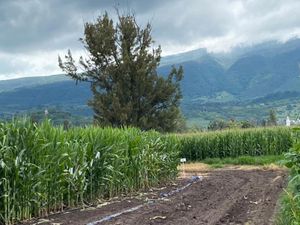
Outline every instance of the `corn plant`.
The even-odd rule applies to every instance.
[[[79,206],[85,207],[86,205],[95,203],[101,199],[107,198],[147,188],[172,179],[177,176],[178,150],[176,137],[167,137],[153,131],[145,132],[135,128],[125,128],[121,129],[92,127],[80,128],[73,128],[66,131],[61,127],[53,127],[49,121],[36,125],[25,119],[6,123],[0,123],[0,224],[11,224],[34,217],[45,216],[52,212],[62,211],[68,208]]]
[[[193,161],[198,160],[202,160],[208,158],[216,158],[235,157],[245,155],[253,156],[266,155],[278,155],[288,151],[292,144],[292,137],[290,128],[274,127],[272,128],[239,129],[221,131],[190,134],[177,135],[180,145],[181,156]]]

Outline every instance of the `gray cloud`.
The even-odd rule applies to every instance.
[[[256,43],[266,40],[285,40],[293,36],[300,36],[300,0],[218,0],[214,1],[208,0],[151,0],[34,0],[0,0],[0,76],[10,76],[14,74],[33,75],[40,73],[50,74],[58,72],[57,63],[57,54],[64,54],[69,47],[79,55],[82,53],[82,46],[78,40],[83,34],[83,26],[85,22],[94,20],[106,10],[114,17],[114,6],[118,6],[121,12],[133,10],[139,23],[144,24],[150,20],[153,27],[153,36],[157,43],[162,45],[164,54],[185,51],[200,47],[206,47],[212,51],[220,51],[229,50],[232,46],[244,43],[249,44]],[[41,60],[46,56],[47,60]]]
[[[94,20],[105,11],[111,12],[115,11],[114,7],[120,7],[120,11],[125,11],[132,8],[137,13],[143,9],[142,2],[146,3],[146,9],[152,6],[159,6],[158,1],[154,1],[155,5],[147,3],[147,1],[140,1],[131,3],[127,1],[120,1],[120,2],[109,0],[49,0],[2,0],[0,3],[0,29],[5,32],[0,35],[0,51],[9,52],[24,52],[44,49],[46,50],[64,48],[68,46],[77,48],[80,46],[78,39],[82,36],[84,23],[88,21]]]

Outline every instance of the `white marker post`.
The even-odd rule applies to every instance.
[[[183,177],[187,176],[185,174],[185,168],[186,158],[181,158],[180,161],[182,165],[183,173]]]

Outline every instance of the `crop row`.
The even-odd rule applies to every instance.
[[[94,203],[100,199],[106,198],[146,188],[174,178],[177,174],[178,152],[175,138],[163,136],[156,132],[144,132],[134,128],[126,128],[122,129],[89,127],[85,128],[76,128],[66,131],[61,127],[54,127],[48,122],[38,125],[33,124],[27,120],[0,124],[0,224],[12,224],[18,221],[38,216],[44,216],[52,212],[56,212],[72,207]]]
[[[278,155],[288,151],[292,145],[293,140],[290,128],[274,127],[272,128],[265,128],[243,129],[221,131],[179,135],[178,136],[180,143],[180,147],[181,157],[184,157],[191,161],[202,160],[208,158],[217,158],[234,157],[246,155],[250,156],[269,155]]]
[[[144,189],[174,179],[177,175],[178,156],[184,157],[191,161],[202,160],[206,158],[215,158],[234,157],[244,155],[256,156],[261,155],[277,155],[287,151],[293,143],[290,128],[272,128],[222,131],[192,134],[174,135],[163,135],[153,131],[145,132],[135,128],[122,128],[124,129],[90,127],[65,130],[61,127],[54,127],[47,121],[39,125],[34,124],[27,120],[21,120],[8,123],[0,123],[0,224],[12,224],[22,220],[44,215],[77,206],[84,206],[95,203],[103,199]]]

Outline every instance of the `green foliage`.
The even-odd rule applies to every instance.
[[[182,54],[162,58],[163,67],[158,67],[158,73],[167,77],[170,71],[170,65],[184,65],[184,77],[180,83],[183,96],[183,100],[181,104],[183,113],[189,124],[195,124],[206,129],[209,122],[216,118],[244,120],[251,120],[259,122],[263,119],[267,119],[269,111],[272,107],[276,110],[278,121],[282,121],[288,115],[293,119],[298,119],[300,107],[299,95],[299,88],[300,82],[298,65],[300,57],[300,51],[296,51],[300,46],[300,41],[298,39],[281,44],[270,45],[265,43],[245,49],[239,48],[229,54],[213,55],[202,49]],[[10,118],[13,113],[29,110],[34,107],[42,108],[59,105],[63,107],[62,111],[70,112],[71,107],[75,107],[71,112],[78,115],[78,109],[84,105],[92,96],[89,83],[80,83],[76,86],[65,76],[49,76],[0,81],[0,96],[1,118]],[[265,55],[263,62],[258,59],[257,55]],[[233,78],[230,82],[225,78],[229,77]],[[245,50],[248,56],[253,56],[245,58]],[[84,116],[92,116],[90,112]],[[247,85],[241,89],[240,85]]]
[[[202,161],[203,163],[215,166],[216,165],[220,166],[221,165],[261,165],[276,164],[281,165],[283,160],[284,160],[284,156],[282,155],[263,155],[259,156],[240,156],[233,158],[209,158],[205,159]]]
[[[157,71],[161,58],[161,47],[154,48],[151,33],[152,28],[148,23],[145,28],[140,28],[135,19],[134,15],[118,15],[118,20],[116,25],[106,12],[103,16],[99,17],[95,23],[86,23],[85,28],[85,37],[81,39],[84,46],[88,53],[88,59],[79,58],[80,68],[83,68],[83,72],[77,67],[70,51],[65,57],[65,63],[59,57],[59,65],[63,71],[77,82],[80,81],[90,82],[93,94],[93,98],[89,101],[89,105],[94,111],[94,118],[96,123],[101,125],[117,127],[128,126],[128,125],[138,127],[144,130],[155,129],[161,131],[172,131],[176,129],[181,116],[179,108],[181,96],[180,83],[183,77],[183,70],[181,66],[177,70],[174,66],[166,77],[160,76]]]
[[[150,187],[174,178],[177,174],[178,152],[177,141],[175,137],[165,137],[154,131],[144,132],[135,128],[125,128],[119,129],[94,127],[65,129],[61,127],[54,127],[48,121],[38,125],[27,120],[8,123],[0,123],[0,224],[10,224],[33,217],[44,216],[52,212],[61,211],[68,207],[83,206],[90,203],[96,203],[99,199],[108,198]]]
[[[212,130],[213,131],[217,130],[221,130],[229,128],[229,124],[226,121],[222,120],[214,120],[210,122],[208,126],[208,130]]]
[[[290,178],[287,190],[286,190],[284,195],[281,200],[281,208],[280,212],[278,216],[278,220],[277,224],[281,225],[288,224],[296,225],[300,224],[300,128],[294,128],[294,141],[293,148],[285,155],[286,161],[286,165],[290,170],[291,175]]]
[[[271,126],[276,126],[277,124],[277,118],[275,110],[273,110],[273,109],[269,111],[268,125]]]
[[[276,127],[272,128],[263,128],[241,129],[225,130],[223,131],[207,132],[191,134],[178,135],[179,140],[180,140],[181,156],[193,161],[206,159],[207,158],[223,158],[228,157],[249,156],[272,155],[279,155],[288,151],[292,144],[292,139],[291,130],[287,128]]]
[[[240,127],[243,128],[251,128],[255,127],[255,124],[247,120],[243,121],[241,121]]]
[[[211,131],[222,130],[226,129],[241,128],[251,128],[255,127],[255,124],[247,120],[239,121],[231,120],[227,121],[219,119],[211,121],[210,122],[207,129]]]
[[[276,224],[279,225],[299,225],[300,221],[300,207],[299,194],[295,194],[300,192],[299,191],[299,187],[297,188],[295,184],[295,182],[290,182],[287,189],[284,192],[280,199],[280,209],[277,215],[276,216]],[[299,178],[297,182],[299,183]]]

